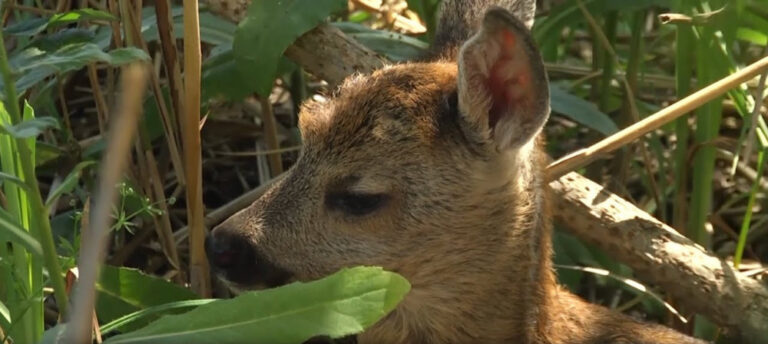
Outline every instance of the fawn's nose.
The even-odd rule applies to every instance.
[[[205,241],[205,248],[208,260],[215,272],[227,280],[244,287],[262,285],[273,287],[287,283],[292,275],[286,270],[278,267],[259,252],[258,248],[248,238],[236,231],[226,227],[219,226],[207,235]]]

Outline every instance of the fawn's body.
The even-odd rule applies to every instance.
[[[698,342],[661,326],[643,324],[599,306],[588,304],[557,285],[551,263],[551,228],[544,172],[545,155],[540,148],[540,131],[549,114],[547,81],[542,62],[528,31],[533,19],[533,1],[500,1],[520,19],[497,7],[487,12],[490,1],[447,0],[436,39],[434,59],[386,67],[370,75],[349,77],[330,101],[305,103],[299,119],[304,145],[301,156],[287,176],[260,199],[215,229],[207,243],[211,260],[226,279],[241,287],[276,286],[294,280],[313,280],[348,266],[375,265],[404,275],[412,285],[412,291],[392,313],[357,338],[360,343],[692,343]]]

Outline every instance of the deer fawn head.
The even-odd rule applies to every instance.
[[[412,283],[412,291],[389,319],[390,325],[401,328],[391,335],[438,326],[439,318],[483,317],[477,307],[510,310],[505,300],[521,303],[534,287],[543,251],[538,227],[543,225],[543,195],[537,137],[549,114],[549,96],[544,66],[526,26],[505,10],[495,7],[486,12],[480,30],[459,49],[457,62],[446,60],[390,65],[369,75],[353,75],[326,101],[307,101],[299,114],[303,146],[299,160],[276,185],[252,205],[233,216],[212,231],[206,243],[210,260],[221,276],[238,287],[275,286],[296,280],[312,280],[349,266],[372,265],[400,273]],[[522,308],[513,318],[495,315],[486,322],[512,322],[524,317]],[[482,330],[455,324],[449,324],[465,332]]]

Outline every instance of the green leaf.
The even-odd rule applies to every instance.
[[[427,43],[412,37],[389,31],[381,30],[374,30],[359,24],[344,22],[332,24],[344,32],[372,50],[394,61],[405,61],[412,60],[425,55],[429,47]]]
[[[52,203],[53,203],[62,195],[70,192],[77,186],[83,170],[87,167],[94,165],[97,161],[84,161],[77,164],[73,169],[67,176],[49,195],[45,203],[46,207],[50,207]]]
[[[101,20],[114,21],[119,20],[110,13],[93,9],[85,8],[53,15],[51,18],[33,18],[22,21],[9,26],[2,31],[6,34],[20,36],[32,36],[42,32],[48,28],[64,25],[79,21],[90,20]]]
[[[614,122],[606,114],[602,112],[593,104],[583,99],[569,93],[556,85],[550,85],[551,107],[553,111],[562,114],[575,121],[607,136],[619,131]]]
[[[59,128],[58,121],[52,117],[40,117],[29,120],[26,120],[16,125],[3,127],[6,133],[16,138],[33,138],[39,135],[46,130],[53,128]]]
[[[72,28],[58,31],[51,34],[40,36],[29,43],[28,47],[33,47],[45,51],[54,51],[64,46],[72,44],[92,42],[95,38],[94,32],[90,30],[81,28]]]
[[[11,182],[18,186],[24,190],[29,192],[29,186],[21,179],[15,175],[9,174],[5,172],[0,172],[0,180],[5,181]]]
[[[3,33],[8,35],[23,36],[31,36],[39,33],[46,29],[48,25],[48,18],[30,18],[10,25],[3,30]]]
[[[103,62],[113,65],[119,65],[138,60],[147,60],[150,58],[143,50],[135,48],[122,48],[113,50],[108,53],[103,51],[99,46],[93,43],[78,43],[65,46],[52,53],[47,53],[40,51],[37,55],[30,59],[29,63],[17,69],[19,73],[38,68],[50,68],[54,71],[60,73],[77,70],[92,62]]]
[[[37,240],[31,236],[29,232],[24,229],[19,223],[14,220],[13,216],[0,207],[0,242],[9,241],[23,246],[31,253],[38,256],[42,256],[42,250],[41,246]]]
[[[255,1],[249,6],[247,15],[240,23],[235,33],[233,48],[237,69],[249,83],[249,88],[261,95],[268,95],[272,88],[280,58],[285,50],[300,36],[320,23],[332,13],[345,9],[348,3],[343,0],[321,0],[309,1],[285,0],[283,1]]]
[[[409,284],[402,276],[374,267],[358,267],[342,270],[328,277],[308,283],[294,283],[279,288],[245,293],[233,299],[211,302],[182,315],[166,316],[140,330],[108,339],[104,344],[133,343],[262,343],[277,344],[300,343],[314,336],[325,335],[336,338],[361,332],[393,310],[411,288]]]
[[[80,69],[89,63],[96,62],[103,62],[115,66],[139,60],[149,60],[148,56],[143,50],[135,48],[119,48],[106,53],[96,43],[76,43],[63,46],[53,52],[46,51],[33,47],[26,49],[12,57],[11,62],[18,76],[16,83],[18,92],[22,93],[46,78],[57,73],[63,73]],[[4,86],[0,80],[0,89]]]
[[[165,314],[171,311],[196,307],[216,301],[216,299],[199,299],[197,300],[190,300],[174,302],[148,308],[125,315],[106,324],[100,326],[101,333],[107,333],[116,330],[120,330],[127,325],[144,318],[150,315]]]
[[[199,298],[196,294],[189,290],[160,278],[147,275],[138,270],[121,267],[104,266],[100,279],[96,286],[98,292],[98,296],[96,309],[98,317],[101,322],[108,322],[130,313],[151,307],[173,302]],[[130,329],[135,329],[145,325],[158,317],[156,316],[142,319],[129,326]]]

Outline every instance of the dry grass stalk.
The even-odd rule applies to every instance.
[[[183,139],[185,172],[187,184],[186,192],[187,198],[187,223],[190,230],[189,240],[190,272],[190,280],[192,289],[202,297],[209,297],[211,292],[210,285],[210,271],[204,247],[204,242],[206,231],[204,221],[204,212],[202,198],[202,177],[201,142],[199,126],[200,118],[201,76],[201,52],[198,9],[198,0],[189,0],[184,2],[183,10],[184,26],[184,101],[185,114],[178,114]]]
[[[95,301],[95,286],[98,279],[102,262],[105,256],[113,206],[117,196],[116,186],[121,179],[128,164],[130,151],[142,110],[141,106],[148,74],[147,66],[142,63],[136,63],[123,68],[121,87],[123,91],[118,112],[113,117],[109,132],[108,143],[100,167],[99,182],[90,217],[89,235],[83,237],[83,242],[78,261],[79,262],[80,280],[73,296],[73,308],[69,325],[64,335],[67,343],[89,343],[91,339],[91,319]]]

